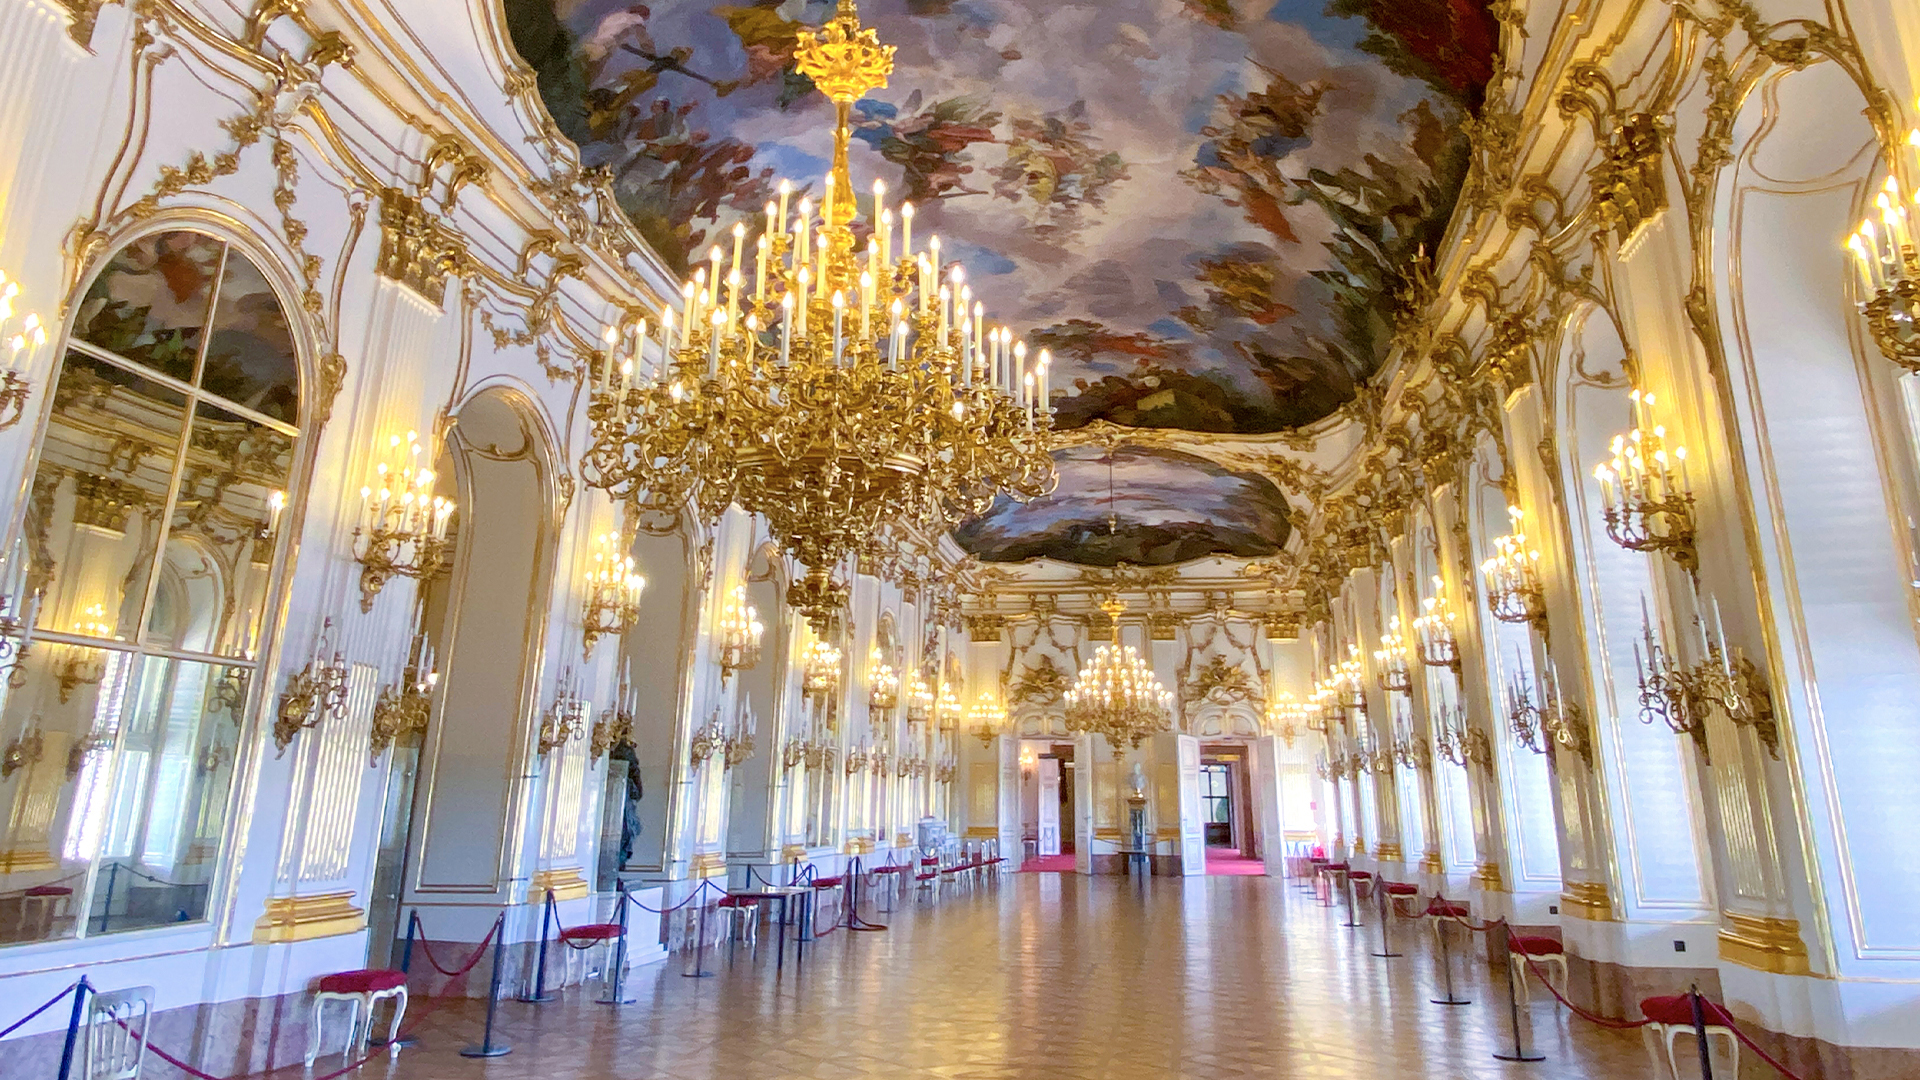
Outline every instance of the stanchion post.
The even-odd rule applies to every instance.
[[[1354,889],[1351,871],[1340,876],[1344,879],[1343,898],[1347,915],[1347,920],[1343,925],[1350,928],[1361,926],[1357,921],[1354,903]]]
[[[632,1000],[624,996],[624,972],[626,964],[626,937],[628,929],[628,911],[629,897],[623,880],[616,878],[616,902],[619,908],[616,921],[620,928],[620,933],[613,949],[610,964],[612,968],[611,979],[605,981],[609,996],[597,999],[598,1003],[612,1005],[625,1004]]]
[[[495,923],[493,966],[490,981],[483,1042],[479,1045],[469,1046],[460,1051],[461,1056],[472,1058],[490,1058],[504,1056],[511,1052],[511,1045],[495,1044],[494,1029],[503,971],[503,961],[506,932],[506,914],[503,910]]]
[[[690,972],[682,972],[683,977],[703,978],[712,977],[715,973],[704,969],[706,949],[706,935],[705,930],[707,905],[704,900],[704,894],[708,885],[707,880],[703,878],[695,890],[693,898],[698,904],[696,919],[696,948],[694,952],[694,970]]]
[[[1434,925],[1435,934],[1440,945],[1446,995],[1445,999],[1430,999],[1430,1003],[1452,1006],[1472,1004],[1471,999],[1460,999],[1455,992],[1451,970],[1450,950],[1445,933],[1445,921],[1436,921]],[[1431,916],[1439,920],[1445,920],[1445,916]]]
[[[1543,1054],[1529,1054],[1522,1048],[1520,1035],[1518,989],[1514,978],[1512,961],[1511,928],[1507,926],[1506,947],[1502,965],[1506,972],[1509,992],[1510,1018],[1513,1041],[1513,1054],[1494,1053],[1493,1057],[1499,1060],[1521,1062],[1537,1062],[1545,1059]]]
[[[520,999],[527,1003],[547,1003],[555,1000],[557,995],[549,994],[546,989],[545,982],[548,954],[548,941],[554,909],[555,898],[552,889],[548,888],[544,896],[540,939],[537,952],[535,979],[531,995]]]
[[[98,926],[95,932],[106,932],[111,915],[111,908],[116,881],[119,868],[118,860],[109,863],[109,872],[104,901],[101,907]]]
[[[1371,955],[1381,958],[1395,958],[1404,955],[1391,949],[1389,934],[1389,907],[1384,880],[1376,876],[1374,886],[1376,902],[1378,908],[1382,939],[1381,950]]]
[[[64,1042],[62,1057],[58,1076],[59,1080],[70,1080],[80,1028],[82,1022],[85,998],[92,986],[84,974],[73,988],[74,999]]]
[[[1689,997],[1700,1062],[1701,1076],[1702,1080],[1713,1080],[1714,1075],[1711,1062],[1711,1053],[1707,1037],[1706,1025],[1702,1000],[1696,983],[1690,988]]]
[[[411,958],[414,946],[416,928],[419,923],[419,916],[416,908],[410,911],[407,926],[407,930],[400,969],[403,974],[409,973]]]

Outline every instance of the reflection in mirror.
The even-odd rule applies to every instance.
[[[242,407],[289,424],[297,423],[298,379],[293,340],[284,313],[263,274],[242,256],[229,257],[223,274],[200,385],[202,389]]]
[[[41,629],[106,637],[130,637],[145,597],[149,570],[168,494],[186,411],[185,398],[173,390],[96,359],[70,351],[63,363],[29,501],[23,538],[28,547],[32,584],[42,595],[35,625]]]
[[[203,401],[196,406],[186,460],[147,625],[149,645],[178,651],[249,657],[258,651],[259,625],[267,603],[272,548],[293,460],[293,438]]]
[[[138,239],[119,251],[92,284],[76,315],[74,337],[187,383],[192,381],[214,281],[220,270],[225,244],[213,237],[187,232],[166,232]]]

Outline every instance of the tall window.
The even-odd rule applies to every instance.
[[[4,561],[4,590],[32,632],[0,694],[0,738],[7,741],[0,773],[0,942],[90,935],[203,920],[228,830],[231,790],[275,568],[276,536],[296,452],[299,393],[295,348],[284,310],[261,272],[220,238],[175,230],[135,241],[114,256],[83,297],[57,378],[22,527]]]

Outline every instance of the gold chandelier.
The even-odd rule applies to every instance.
[[[1007,714],[1004,708],[984,695],[977,698],[974,704],[968,709],[968,717],[970,721],[970,734],[979,739],[984,747],[989,746],[1005,726],[1007,721]]]
[[[669,357],[656,376],[636,383],[632,359],[615,366],[625,333],[608,349],[588,410],[594,440],[582,464],[587,483],[664,510],[691,504],[710,522],[733,504],[765,517],[787,552],[809,570],[789,588],[788,601],[823,634],[848,595],[834,571],[859,545],[894,527],[933,535],[990,506],[999,494],[1023,501],[1046,494],[1054,485],[1046,352],[1029,364],[1026,349],[1005,327],[990,327],[960,268],[943,264],[938,237],[914,251],[911,204],[901,205],[898,244],[881,183],[874,184],[864,250],[855,250],[858,206],[848,167],[851,104],[886,83],[894,52],[860,24],[852,0],[844,0],[821,33],[800,32],[795,63],[836,105],[834,160],[817,212],[805,197],[789,217],[791,186],[783,180],[751,259],[743,258],[746,227],[735,226],[730,261],[718,245],[682,290],[680,314],[666,313],[652,338],[644,321],[635,328],[634,353],[651,340]]]
[[[1118,618],[1126,605],[1115,598],[1100,605],[1112,625],[1112,642],[1098,647],[1091,662],[1080,670],[1073,686],[1065,692],[1065,720],[1067,729],[1103,735],[1112,746],[1136,747],[1148,736],[1169,729],[1171,696],[1133,647],[1121,644]]]

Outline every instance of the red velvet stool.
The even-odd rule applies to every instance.
[[[1437,946],[1441,944],[1441,934],[1445,923],[1455,920],[1465,920],[1471,915],[1467,905],[1451,902],[1437,896],[1429,904],[1424,912],[1424,917],[1428,922],[1434,934]]]
[[[744,936],[757,954],[757,932],[759,909],[759,901],[757,897],[728,895],[717,901],[715,908],[727,916],[729,951],[730,957],[738,940]]]
[[[1543,981],[1556,971],[1558,975],[1558,990],[1562,996],[1567,992],[1568,967],[1563,945],[1556,939],[1545,936],[1508,934],[1509,959],[1516,983],[1525,993],[1528,987],[1527,974],[1530,967],[1545,968],[1541,973]],[[1530,1004],[1530,993],[1526,999]]]
[[[613,945],[622,935],[622,929],[617,922],[586,924],[562,929],[558,937],[567,950],[564,967],[566,983],[574,983],[573,968],[577,957],[582,970],[578,981],[583,983],[594,974],[587,960],[587,955],[597,944],[604,949],[603,965],[600,971],[603,982],[611,980],[613,961]]]
[[[1380,885],[1389,900],[1393,911],[1396,915],[1407,918],[1415,917],[1419,886],[1409,883],[1388,882],[1383,880]]]
[[[23,891],[18,912],[16,930],[19,941],[41,940],[51,935],[54,921],[74,893],[71,887],[50,884],[31,887]]]
[[[327,1001],[342,1001],[349,1005],[349,1027],[342,1054],[350,1058],[358,1052],[364,1052],[370,1038],[375,1002],[387,998],[395,999],[387,1039],[390,1044],[396,1036],[407,1006],[406,973],[397,970],[381,969],[362,969],[331,974],[321,977],[316,984],[310,1022],[309,1043],[305,1063],[310,1067],[320,1053],[323,1007]]]
[[[1371,872],[1359,870],[1350,870],[1347,875],[1349,882],[1353,885],[1357,899],[1364,900],[1370,896],[1374,878]]]
[[[1643,1029],[1648,1052],[1658,1074],[1661,1060],[1657,1046],[1664,1045],[1666,1063],[1673,1076],[1680,1076],[1676,1054],[1676,1039],[1682,1035],[1696,1035],[1690,994],[1646,998],[1640,1002],[1641,1012],[1651,1023]],[[1709,1045],[1717,1038],[1725,1040],[1730,1065],[1723,1070],[1719,1063],[1714,1066],[1715,1075],[1739,1076],[1739,1041],[1733,1030],[1734,1018],[1720,1005],[1702,997],[1701,1009]]]
[[[830,927],[839,920],[837,913],[833,920],[829,921],[821,919],[821,895],[829,891],[838,891],[843,902],[847,896],[846,877],[842,875],[815,877],[810,884],[815,891],[815,910],[812,923],[816,929],[824,923]]]

